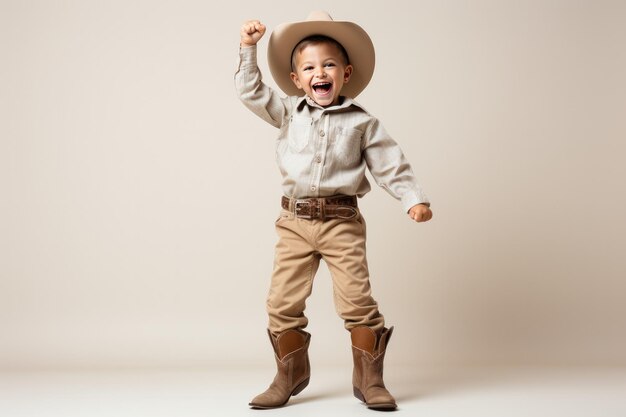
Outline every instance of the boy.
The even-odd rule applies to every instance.
[[[374,70],[374,50],[371,40],[364,30],[355,23],[334,21],[326,12],[312,12],[306,21],[280,25],[273,32],[268,45],[268,59],[274,80],[289,97],[282,98],[263,83],[256,62],[256,45],[267,29],[257,20],[248,21],[241,28],[240,61],[235,80],[240,99],[254,113],[280,130],[275,154],[283,179],[282,211],[275,224],[279,239],[276,247],[274,267],[267,303],[269,318],[268,332],[277,364],[277,374],[269,388],[250,402],[252,408],[272,408],[281,406],[308,385],[310,374],[308,351],[310,335],[303,330],[309,322],[304,314],[305,305],[320,259],[324,259],[332,275],[336,308],[351,336],[354,363],[353,380],[354,394],[370,408],[384,410],[397,408],[395,400],[385,387],[382,374],[384,354],[393,329],[385,327],[384,319],[371,295],[365,249],[365,222],[356,201],[371,189],[364,172],[367,166],[379,185],[401,202],[406,213],[416,222],[428,221],[432,216],[428,201],[414,177],[410,166],[396,142],[391,139],[377,120],[353,100],[368,84]]]

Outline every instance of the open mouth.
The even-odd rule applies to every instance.
[[[327,82],[321,82],[314,84],[312,87],[315,92],[316,93],[320,95],[325,95],[329,93],[332,87],[332,84]]]

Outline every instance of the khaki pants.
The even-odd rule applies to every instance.
[[[275,335],[288,329],[305,328],[309,321],[304,314],[306,298],[311,294],[313,279],[318,269],[320,259],[324,259],[332,276],[335,307],[339,315],[344,321],[345,328],[349,330],[357,326],[365,325],[376,331],[384,327],[384,319],[378,310],[378,305],[371,295],[366,254],[366,224],[359,210],[353,219],[338,219],[314,220],[298,218],[291,212],[283,209],[275,225],[279,240],[276,246],[274,267],[267,304],[270,331]]]

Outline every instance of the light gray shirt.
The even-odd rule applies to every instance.
[[[286,196],[294,198],[325,197],[341,194],[361,197],[372,189],[365,175],[366,166],[378,185],[399,201],[406,213],[415,204],[428,203],[428,199],[417,182],[410,165],[399,146],[387,133],[379,121],[352,99],[346,97],[336,106],[321,107],[307,96],[299,97],[295,96],[283,97],[263,83],[256,56],[257,47],[240,47],[238,68],[235,74],[235,85],[241,101],[253,112],[268,123],[280,130],[276,143],[276,158],[283,180],[283,191]]]

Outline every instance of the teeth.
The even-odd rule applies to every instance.
[[[331,83],[318,83],[313,85],[313,89],[317,91],[318,90],[330,90],[330,89],[332,85]]]

